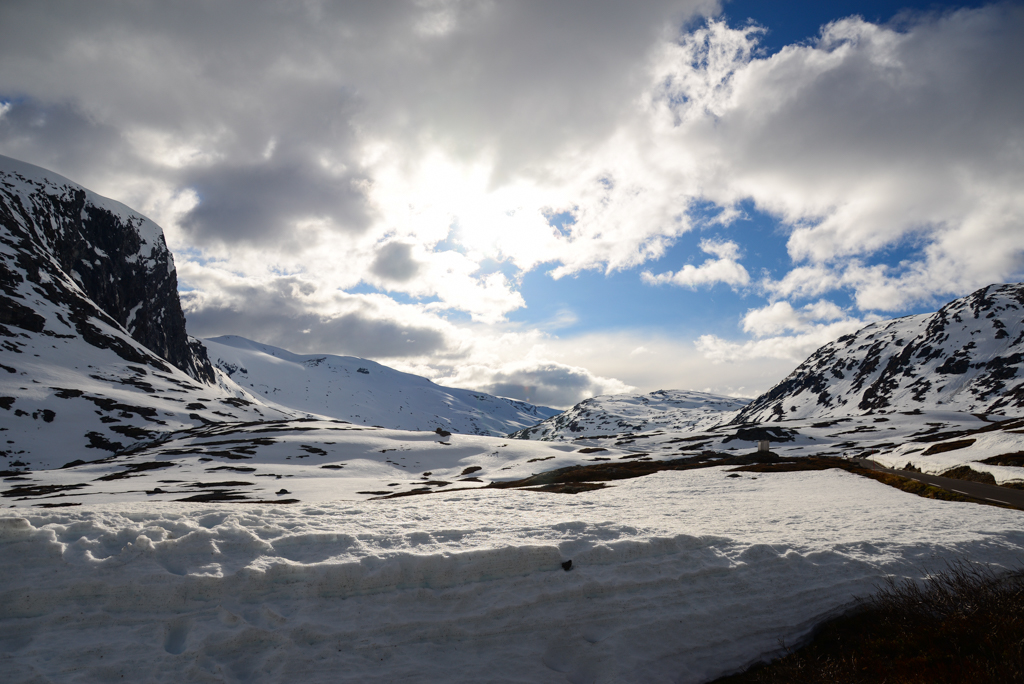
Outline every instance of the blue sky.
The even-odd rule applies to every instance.
[[[293,6],[232,0],[124,7],[113,0],[82,4],[69,0],[45,7],[29,2],[3,3],[0,14],[0,153],[48,168],[145,213],[162,225],[175,258],[190,332],[203,338],[232,333],[299,352],[360,355],[449,384],[477,389],[522,387],[517,397],[563,407],[595,394],[679,388],[752,396],[772,386],[818,346],[877,319],[928,311],[986,284],[1024,277],[1023,4],[981,3],[788,2],[655,0],[630,3],[415,0],[390,3],[320,0]]]
[[[571,277],[553,281],[542,269],[527,273],[520,288],[529,305],[508,315],[512,321],[541,326],[567,312],[573,312],[578,321],[572,325],[556,324],[561,334],[599,331],[605,329],[656,329],[671,335],[714,334],[734,338],[743,314],[759,302],[758,293],[738,291],[722,283],[698,292],[666,287],[651,287],[643,283],[634,271],[610,273],[585,271]],[[769,55],[788,45],[812,42],[826,23],[857,14],[868,21],[883,24],[907,13],[943,13],[966,7],[978,7],[985,3],[894,2],[867,2],[852,0],[837,2],[770,2],[763,0],[734,0],[724,5],[722,17],[735,27],[752,22],[766,29],[758,44]],[[727,238],[730,234],[743,233],[747,260],[756,270],[766,270],[774,278],[781,278],[792,264],[784,246],[788,230],[775,216],[759,210],[748,200],[741,204],[743,216],[728,228],[697,230],[679,237],[661,258],[647,263],[650,270],[673,270],[686,263],[700,264],[707,256],[699,248],[700,239],[709,235]],[[874,255],[873,262],[895,267],[921,249],[919,245],[908,239]],[[916,302],[897,311],[901,315],[933,311],[946,300],[940,296],[932,301]],[[831,299],[844,308],[854,306],[849,291],[833,292]]]
[[[733,25],[743,24],[749,19],[768,29],[760,45],[770,53],[776,52],[784,46],[814,39],[823,25],[848,16],[859,15],[867,21],[877,24],[884,24],[905,13],[939,13],[983,6],[985,2],[895,2],[881,1],[835,0],[828,2],[816,2],[809,0],[774,2],[767,0],[733,0],[724,5],[724,16]]]

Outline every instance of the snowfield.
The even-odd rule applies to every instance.
[[[718,467],[625,480],[608,489],[570,496],[521,491],[474,490],[380,501],[322,502],[295,505],[146,503],[0,511],[0,667],[7,681],[293,682],[482,681],[537,682],[702,682],[741,667],[798,640],[823,618],[840,610],[887,575],[918,577],[954,558],[1018,568],[1024,556],[1020,511],[922,499],[837,470],[733,476]]]
[[[425,378],[395,370],[370,360],[327,354],[302,355],[237,336],[224,336],[203,341],[213,364],[243,388],[264,400],[280,405],[284,409],[334,418],[359,424],[415,431],[431,431],[438,428],[457,433],[503,436],[558,414],[558,410],[469,390],[440,386]]]

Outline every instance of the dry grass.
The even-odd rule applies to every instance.
[[[1024,682],[1024,571],[997,574],[987,568],[966,562],[956,562],[921,583],[888,580],[873,597],[859,602],[856,610],[822,625],[807,645],[769,664],[757,666],[743,673],[716,680],[716,684],[806,684],[843,683],[932,684],[986,682],[995,684]]]

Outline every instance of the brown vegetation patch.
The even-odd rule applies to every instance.
[[[765,473],[770,472],[792,472],[824,470],[834,468],[840,468],[846,470],[850,470],[848,462],[839,458],[810,456],[791,460],[751,464],[742,466],[732,469],[732,471]]]
[[[585,482],[581,483],[577,483],[555,484],[538,487],[526,488],[527,491],[567,494],[573,494],[600,489],[606,488],[605,483],[596,483]]]
[[[580,466],[570,466],[533,475],[519,480],[491,483],[487,488],[530,488],[535,492],[537,487],[546,487],[550,485],[589,483],[628,479],[649,475],[656,472],[671,470],[685,470],[724,465],[745,465],[778,461],[779,457],[772,452],[762,453],[755,452],[750,454],[725,457],[710,462],[703,457],[691,457],[659,461],[602,462],[594,465]]]
[[[40,497],[62,492],[77,490],[89,486],[86,484],[71,484],[69,485],[19,485],[0,493],[4,497]]]
[[[811,684],[840,682],[858,684],[885,682],[892,684],[949,684],[965,682],[1024,682],[1024,574],[1020,571],[999,575],[986,568],[960,561],[921,583],[888,580],[873,597],[860,602],[852,611],[819,627],[808,644],[767,665],[758,665],[741,674],[718,679],[714,684]]]
[[[963,465],[951,469],[942,473],[941,476],[956,479],[994,485],[997,484],[993,474],[975,471],[969,465]]]
[[[96,478],[96,481],[113,481],[130,477],[147,471],[175,466],[176,464],[172,462],[152,461],[147,462],[133,463],[125,465],[125,470]]]
[[[936,500],[968,502],[1007,508],[1017,508],[1007,504],[975,498],[901,476],[867,468],[845,459],[821,456],[800,457],[792,460],[766,464],[753,464],[732,470],[747,472],[789,472],[838,468],[848,472],[870,478],[905,492]]]
[[[176,499],[177,502],[197,502],[201,503],[218,502],[235,503],[258,504],[287,504],[298,503],[301,501],[297,499],[253,500],[242,494],[235,492],[221,490],[217,490],[180,499]]]
[[[921,456],[929,456],[969,447],[975,443],[976,439],[964,439],[948,442],[934,444],[926,449]]]
[[[1024,451],[1013,452],[998,455],[979,461],[984,464],[1001,466],[1024,467]]]

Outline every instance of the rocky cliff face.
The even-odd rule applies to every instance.
[[[42,333],[45,323],[32,300],[39,297],[62,306],[79,334],[92,344],[122,347],[111,337],[102,335],[87,319],[96,314],[127,331],[133,340],[194,378],[207,384],[214,382],[214,371],[201,345],[189,341],[177,292],[177,281],[173,261],[160,229],[146,218],[117,203],[98,196],[56,174],[0,156],[0,290],[0,324]],[[148,362],[123,349],[127,359],[140,363]]]
[[[1024,409],[1024,284],[991,285],[960,299],[952,301],[933,314],[923,314],[875,323],[820,348],[779,384],[755,400],[738,415],[734,422],[756,422],[813,417],[829,417],[922,410],[942,410],[1021,415]]]
[[[200,342],[186,337],[173,264],[159,227],[134,212],[41,169],[0,157],[0,459],[0,469],[52,467],[66,462],[95,460],[107,453],[121,453],[143,441],[165,438],[168,433],[222,422],[291,419],[303,414],[265,404],[212,367]]]

